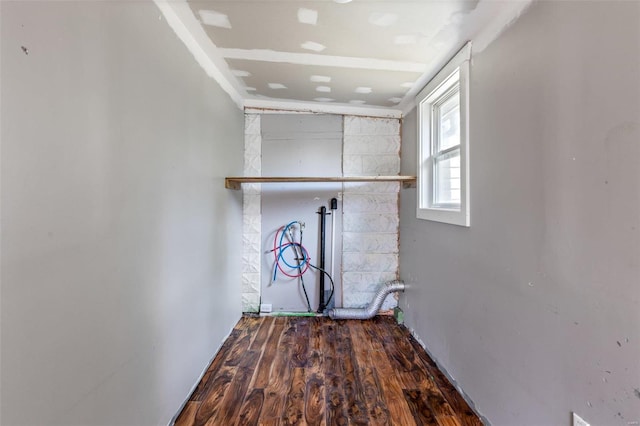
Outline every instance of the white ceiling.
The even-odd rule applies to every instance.
[[[526,8],[531,0],[413,0],[409,1],[353,0],[156,0],[166,19],[195,57],[210,75],[218,81],[240,107],[266,108],[397,116],[412,108],[414,96],[435,72],[469,40],[474,41],[474,51],[478,50],[478,41],[485,46]]]

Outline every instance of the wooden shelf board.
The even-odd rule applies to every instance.
[[[349,183],[356,182],[401,182],[405,188],[411,187],[415,187],[416,183],[416,176],[364,176],[360,177],[225,177],[225,188],[236,190],[240,190],[242,183],[302,183],[325,182]]]

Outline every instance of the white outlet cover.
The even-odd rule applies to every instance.
[[[572,426],[589,426],[591,425],[574,412],[572,413],[573,417],[572,416],[573,420]]]
[[[266,304],[266,303],[260,305],[260,312],[265,313],[271,313],[272,311],[272,304]]]

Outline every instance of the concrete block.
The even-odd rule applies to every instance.
[[[399,154],[400,146],[400,135],[379,135],[373,136],[351,135],[352,136],[344,135],[344,147],[343,149],[345,154],[393,154],[397,156]]]
[[[400,170],[400,159],[398,155],[362,155],[362,174],[365,176],[388,175],[397,175]]]
[[[343,252],[377,253],[398,253],[399,249],[398,244],[398,235],[396,232],[384,233],[366,233],[344,232],[343,235]]]
[[[398,214],[398,197],[397,193],[364,193],[364,194],[348,191],[343,194],[343,210],[349,214],[356,213],[389,213]]]
[[[398,269],[398,254],[392,253],[381,254],[371,253],[362,253],[348,252],[343,254],[343,273],[354,272],[391,272],[395,273]]]
[[[399,182],[376,182],[370,183],[358,182],[353,183],[344,183],[344,192],[345,194],[349,192],[356,193],[373,193],[377,194],[382,193],[395,193],[399,192],[400,186]]]
[[[387,213],[375,213],[371,214],[365,213],[353,213],[343,212],[343,232],[398,232],[399,219],[397,214]]]

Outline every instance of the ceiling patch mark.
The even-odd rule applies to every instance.
[[[214,79],[230,97],[239,108],[244,108],[244,100],[240,94],[242,90],[237,81],[229,72],[227,64],[221,56],[217,54],[216,46],[206,34],[201,24],[197,19],[186,2],[180,2],[161,0],[154,0],[155,5],[159,8],[167,23],[175,33],[179,39],[183,42],[198,64],[204,69],[208,76]]]
[[[352,104],[361,105],[366,103],[366,101],[364,100],[350,100],[349,103]]]
[[[218,51],[224,58],[273,62],[334,67],[392,71],[400,71],[422,73],[426,72],[426,65],[421,63],[377,59],[371,58],[352,57],[323,55],[307,53],[296,53],[275,51],[266,49],[248,49],[226,48],[219,48]]]
[[[314,98],[314,101],[319,102],[332,102],[335,100],[331,98],[327,98],[319,97],[318,98]]]
[[[331,82],[331,77],[327,76],[317,75],[313,75],[309,77],[311,82],[323,83],[327,83]]]
[[[268,83],[268,87],[271,89],[275,89],[276,90],[280,89],[284,89],[288,88],[283,84],[279,83]]]
[[[397,45],[410,45],[417,44],[417,36],[415,35],[399,35],[394,37],[394,43]]]
[[[355,89],[355,93],[364,94],[368,94],[372,93],[372,88],[370,87],[358,87]]]
[[[350,2],[353,0],[334,0],[335,3],[341,4],[345,4]]]
[[[311,41],[307,41],[307,42],[300,44],[303,49],[319,52],[323,51],[326,47],[327,46],[322,45],[322,44]]]
[[[304,8],[299,8],[297,13],[298,21],[303,24],[316,25],[317,23],[318,13],[316,10]]]
[[[401,87],[405,88],[409,88],[413,87],[414,83],[415,82],[405,82],[401,84]]]
[[[398,20],[398,15],[391,13],[387,13],[373,12],[369,17],[369,22],[374,25],[383,27],[387,27],[393,25]]]
[[[402,98],[397,97],[393,97],[388,99],[390,102],[398,104],[399,103],[402,101]]]
[[[315,91],[327,93],[331,92],[331,87],[327,86],[317,86]]]
[[[245,87],[245,90],[248,91],[255,91],[258,90],[254,87]]]
[[[240,77],[247,77],[251,76],[251,73],[247,71],[243,70],[231,70],[231,71],[235,76]]]
[[[204,24],[211,26],[222,28],[231,29],[232,27],[227,15],[211,10],[200,10],[199,13],[201,19]]]

